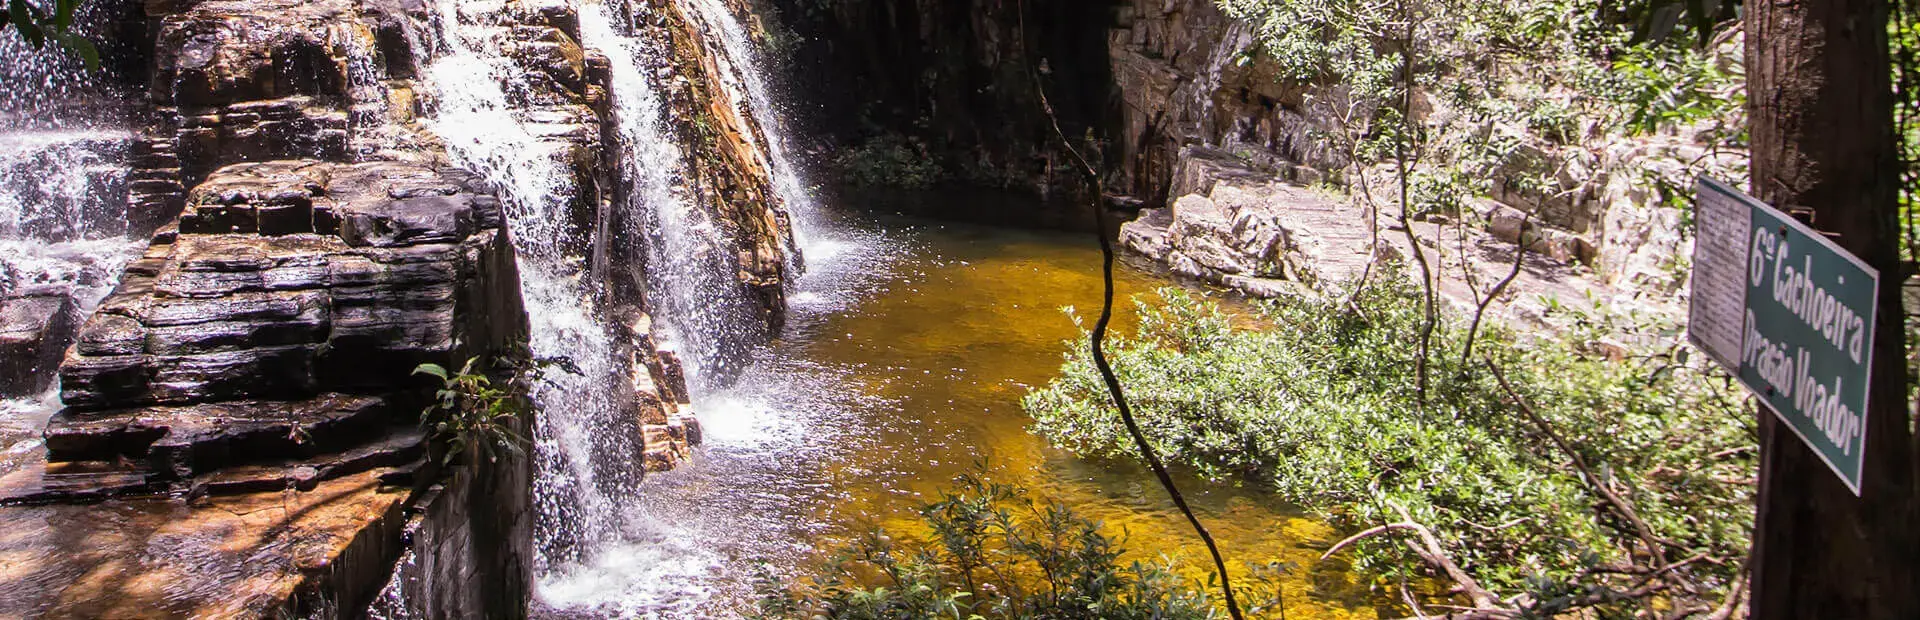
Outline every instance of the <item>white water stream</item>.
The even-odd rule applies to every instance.
[[[534,397],[539,413],[535,431],[538,570],[543,606],[582,610],[689,594],[686,584],[656,578],[582,590],[580,584],[624,577],[596,569],[607,564],[640,561],[667,574],[703,563],[699,555],[672,545],[698,544],[698,538],[660,537],[642,488],[635,428],[613,396],[626,368],[615,360],[615,304],[638,300],[609,300],[609,286],[591,266],[596,248],[644,244],[651,309],[688,365],[697,416],[711,404],[727,402],[713,391],[734,373],[758,336],[742,289],[734,280],[732,239],[683,189],[685,154],[673,138],[655,79],[669,55],[633,32],[640,6],[621,0],[578,2],[581,45],[609,58],[614,143],[603,152],[618,161],[619,191],[610,191],[600,217],[579,217],[581,191],[564,156],[564,145],[523,106],[527,71],[504,52],[513,6],[500,2],[435,0],[432,52],[424,70],[434,103],[429,127],[445,140],[454,162],[477,171],[500,188],[519,256],[523,290],[533,329],[532,350],[537,357],[568,357],[581,372],[547,371]],[[761,112],[768,98],[745,38],[729,13],[708,16],[743,37],[726,45],[727,64],[747,82],[748,97],[731,94],[772,132],[780,127],[773,112]],[[772,136],[770,141],[777,192],[803,213],[811,214],[811,204],[786,152],[784,137]],[[585,222],[597,220],[622,224],[597,230]],[[648,594],[642,582],[662,589]]]
[[[76,58],[56,48],[33,49],[11,31],[0,31],[0,300],[25,293],[70,297],[74,302],[74,322],[86,316],[115,285],[122,267],[139,253],[144,244],[127,236],[127,151],[132,136],[124,128],[104,73],[87,71]],[[0,463],[38,448],[44,422],[58,407],[57,381],[41,393],[0,400]],[[99,36],[98,14],[83,11],[77,28],[91,36]],[[34,375],[46,380],[54,368],[35,368]],[[64,341],[45,345],[63,348]]]
[[[735,107],[744,104],[764,134],[776,192],[785,204],[792,222],[794,246],[800,249],[794,261],[797,265],[815,242],[830,234],[822,225],[820,210],[812,188],[807,183],[790,140],[785,115],[787,108],[776,95],[769,72],[770,64],[750,36],[745,26],[722,0],[687,0],[696,14],[708,22],[717,33],[723,52],[718,58],[738,79],[747,98],[743,103],[735,92]]]

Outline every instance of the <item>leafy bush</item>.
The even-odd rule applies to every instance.
[[[1599,316],[1576,316],[1567,337],[1524,338],[1500,328],[1486,328],[1472,358],[1463,360],[1461,321],[1443,320],[1437,330],[1426,403],[1416,390],[1414,346],[1424,318],[1418,290],[1397,274],[1358,293],[1350,303],[1345,297],[1280,299],[1260,310],[1274,330],[1238,330],[1217,306],[1179,290],[1162,290],[1157,305],[1137,300],[1141,322],[1136,336],[1112,339],[1109,354],[1145,430],[1165,456],[1211,476],[1249,478],[1351,532],[1408,521],[1429,529],[1447,556],[1482,586],[1517,608],[1543,613],[1584,605],[1622,613],[1635,608],[1716,604],[1733,582],[1749,545],[1755,443],[1737,396],[1720,377],[1687,365],[1684,347],[1620,362],[1608,361],[1582,343],[1620,327]],[[1082,344],[1072,342],[1061,377],[1024,398],[1038,431],[1078,454],[1130,458],[1133,452]],[[1408,528],[1390,528],[1352,545],[1355,568],[1382,578],[1412,577],[1435,564],[1406,545]],[[1546,426],[1527,417],[1489,369],[1495,364]],[[1664,585],[1639,578],[1666,566]],[[1648,536],[1660,541],[1651,552],[1641,544]]]
[[[1694,51],[1635,46],[1611,64],[1612,72],[1593,78],[1588,87],[1615,104],[1621,111],[1624,127],[1636,133],[1653,133],[1663,128],[1688,125],[1700,121],[1738,115],[1745,108],[1744,73],[1739,66],[1724,66],[1709,54]]]
[[[922,189],[932,186],[944,177],[944,172],[925,147],[914,140],[894,134],[882,134],[842,153],[833,159],[834,164],[844,182],[863,187],[892,187],[910,189]]]
[[[837,619],[922,618],[1198,619],[1222,616],[1209,600],[1208,586],[1176,577],[1167,566],[1137,562],[1121,566],[1119,542],[1103,533],[1101,525],[1080,516],[1064,503],[1036,500],[1021,489],[984,480],[979,474],[967,474],[920,510],[928,531],[923,537],[900,541],[885,532],[870,530],[849,546],[817,577],[787,586],[770,575],[761,577],[759,615],[765,618],[833,618]],[[1259,614],[1277,600],[1275,571],[1256,572],[1254,584],[1237,592],[1255,603],[1247,611]]]

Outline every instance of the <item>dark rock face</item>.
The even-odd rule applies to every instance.
[[[1111,0],[1103,2],[1015,2],[1008,0],[917,0],[913,2],[838,0],[829,3],[775,2],[790,27],[816,40],[802,47],[798,62],[823,69],[804,71],[800,91],[825,94],[824,109],[860,111],[820,123],[843,141],[856,141],[873,126],[914,136],[964,170],[962,182],[1037,189],[1074,188],[1080,178],[1067,153],[1060,150],[1035,83],[1045,84],[1047,98],[1067,135],[1078,140],[1089,128],[1105,143],[1100,155],[1109,191],[1163,207],[1183,194],[1170,191],[1188,147],[1245,150],[1281,176],[1342,165],[1310,135],[1314,124],[1304,89],[1286,84],[1267,61],[1234,62],[1255,45],[1247,28],[1224,14],[1213,0]]]
[[[59,362],[63,345],[70,341],[79,319],[75,302],[65,289],[33,289],[0,299],[0,397],[18,397],[36,393],[46,388],[54,375],[51,371]]]
[[[74,410],[200,403],[242,398],[298,399],[321,393],[391,390],[418,363],[433,362],[451,366],[471,355],[503,349],[524,331],[516,327],[524,319],[517,307],[517,284],[496,201],[468,173],[389,163],[338,165],[310,162],[276,162],[228,167],[193,192],[176,234],[161,234],[84,328],[61,371],[63,399]]]
[[[1045,97],[1060,118],[1062,132],[1077,139],[1090,128],[1104,136],[1115,126],[1113,79],[1108,70],[1106,43],[1120,1],[1022,2],[1015,0],[837,0],[829,2],[778,0],[772,3],[788,26],[803,37],[795,59],[795,91],[822,98],[820,109],[831,111],[814,122],[838,140],[852,145],[872,136],[875,127],[917,138],[963,183],[1049,192],[1082,188],[1081,173],[1061,148],[1042,104],[1038,83],[1046,85]]]

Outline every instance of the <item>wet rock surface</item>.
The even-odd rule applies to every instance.
[[[385,571],[380,547],[396,548],[410,491],[381,485],[378,473],[366,472],[318,482],[302,493],[280,491],[204,497],[195,501],[112,499],[98,503],[8,507],[0,512],[0,607],[0,615],[18,618],[276,617],[353,603],[368,592],[340,592],[337,586],[351,583],[351,572]]]
[[[65,345],[72,337],[79,319],[76,303],[67,287],[38,287],[0,298],[0,397],[20,397],[36,393],[48,387]]]
[[[449,94],[427,72],[450,53],[444,29],[461,28],[506,56],[504,86],[499,112],[529,133],[527,155],[565,170],[552,186],[512,188],[566,204],[537,247],[544,262],[584,265],[582,277],[606,283],[578,302],[633,321],[608,350],[623,366],[614,398],[629,410],[638,467],[655,472],[681,464],[701,437],[681,362],[658,344],[647,303],[644,224],[631,218],[605,52],[584,46],[578,5],[552,0],[464,3],[449,12],[430,2],[379,0],[153,0],[136,4],[140,65],[132,133],[106,137],[129,164],[88,178],[104,193],[128,198],[112,233],[148,240],[121,274],[97,273],[83,308],[112,288],[91,317],[73,306],[74,296],[18,285],[0,272],[0,391],[46,389],[57,375],[64,407],[46,423],[43,440],[0,478],[0,617],[352,616],[388,578],[403,548],[431,578],[406,587],[402,609],[432,617],[498,617],[525,613],[532,565],[531,465],[527,458],[443,460],[444,451],[416,426],[426,381],[409,374],[422,361],[448,365],[526,345],[527,333],[516,263],[496,189],[447,163],[460,132],[434,123]],[[674,182],[712,226],[713,257],[743,294],[740,312],[764,341],[784,319],[791,222],[771,186],[766,141],[711,48],[714,34],[679,1],[634,0],[618,18],[663,53],[649,62],[687,172]]]
[[[487,502],[453,511],[448,526],[488,529],[493,535],[473,541],[491,560],[472,569],[499,589],[454,608],[469,611],[525,609],[530,533],[526,459],[466,460],[452,479],[443,479],[436,445],[417,425],[426,386],[409,373],[420,362],[456,367],[466,359],[509,353],[527,335],[515,264],[496,197],[469,172],[416,164],[278,161],[227,166],[192,191],[178,220],[162,228],[95,314],[84,322],[59,369],[65,407],[47,423],[43,460],[0,476],[0,530],[1,615],[80,617],[212,616],[335,613],[364,607],[399,555],[408,510],[424,510],[442,494],[425,491],[486,478],[491,486],[459,491]],[[204,551],[157,556],[156,546],[175,539]]]
[[[299,399],[324,392],[392,389],[418,363],[448,364],[488,350],[501,350],[515,334],[520,312],[509,306],[514,277],[511,254],[500,226],[499,203],[466,172],[392,163],[337,165],[312,161],[233,165],[195,190],[175,232],[163,232],[83,328],[61,371],[63,400],[75,411],[160,404],[191,404],[241,398]]]

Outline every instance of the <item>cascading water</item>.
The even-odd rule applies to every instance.
[[[435,52],[424,73],[437,101],[430,126],[446,143],[453,160],[485,176],[501,190],[518,256],[523,294],[532,325],[531,350],[536,357],[567,358],[578,371],[545,369],[532,398],[539,409],[535,431],[537,542],[542,569],[575,561],[617,535],[614,526],[640,475],[633,422],[620,419],[614,384],[622,371],[612,358],[610,328],[598,309],[586,268],[582,241],[589,232],[573,228],[572,210],[579,190],[554,144],[542,140],[509,100],[509,88],[523,88],[524,72],[502,53],[501,41],[509,27],[504,4],[439,0],[435,5]]]
[[[828,243],[814,193],[805,180],[791,145],[782,112],[786,109],[775,95],[767,71],[769,65],[737,16],[720,0],[689,0],[696,12],[712,25],[725,52],[719,56],[738,77],[747,97],[747,107],[764,134],[775,189],[788,211],[792,225],[793,246],[799,252],[790,252],[793,262],[798,266],[801,257],[810,255]]]
[[[640,216],[644,231],[618,231],[630,236],[635,232],[645,234],[650,298],[672,341],[667,345],[679,350],[688,364],[689,379],[696,390],[726,382],[737,370],[737,364],[762,338],[754,314],[753,302],[744,296],[734,278],[732,240],[714,216],[678,188],[684,154],[668,135],[665,112],[644,60],[666,58],[666,53],[624,33],[630,26],[631,6],[620,0],[585,3],[580,10],[583,45],[603,52],[610,60],[610,88],[621,153],[620,175],[627,190],[622,208]]]
[[[687,363],[696,390],[729,374],[727,365],[758,339],[750,303],[734,276],[732,244],[722,226],[681,188],[685,155],[665,127],[666,111],[650,77],[655,68],[647,62],[669,56],[632,34],[634,8],[620,0],[576,4],[583,47],[607,56],[615,145],[604,152],[619,163],[620,185],[598,208],[615,210],[593,218],[577,218],[582,194],[562,143],[525,108],[527,71],[505,52],[513,8],[506,4],[439,0],[434,6],[433,51],[424,72],[435,100],[429,127],[446,142],[452,160],[485,176],[500,188],[519,256],[523,292],[533,328],[531,352],[537,357],[569,359],[578,371],[545,370],[533,397],[539,412],[535,429],[538,572],[558,575],[635,536],[641,453],[630,403],[617,402],[628,370],[616,357],[621,307],[633,304],[595,263],[611,248],[645,246],[648,294],[653,310]]]
[[[718,595],[702,585],[723,562],[706,543],[725,534],[705,531],[723,522],[703,518],[682,496],[642,487],[633,422],[616,398],[625,368],[614,358],[624,300],[610,272],[631,267],[605,264],[609,253],[643,253],[648,303],[668,342],[686,361],[696,411],[714,408],[735,413],[761,393],[775,370],[744,365],[764,335],[741,283],[730,229],[688,191],[687,152],[675,141],[659,83],[672,58],[662,39],[635,35],[648,6],[626,0],[589,0],[576,4],[582,46],[607,57],[613,145],[604,151],[618,163],[617,191],[609,192],[598,217],[576,218],[581,188],[539,123],[525,110],[526,70],[503,50],[512,18],[509,4],[436,0],[430,58],[423,72],[434,97],[430,128],[444,140],[453,160],[488,177],[502,192],[519,257],[535,356],[569,358],[580,372],[545,371],[533,399],[540,411],[535,432],[540,596],[545,606],[574,614],[591,611],[619,614],[690,613]],[[824,246],[808,189],[801,180],[753,45],[737,18],[719,3],[698,0],[678,7],[707,23],[734,114],[750,114],[762,132],[742,138],[764,141],[775,191],[789,210],[796,238]],[[752,443],[764,432],[737,433],[738,416],[728,413],[708,437]],[[755,428],[792,422],[761,407]],[[802,286],[794,296],[797,303],[822,299]],[[781,448],[764,444],[754,451],[756,459]]]
[[[83,317],[111,290],[123,265],[137,255],[141,244],[127,237],[127,153],[131,136],[117,115],[119,99],[104,72],[87,70],[78,59],[55,47],[33,49],[8,28],[0,34],[0,132],[0,308],[21,297],[71,299],[66,311],[74,322]],[[56,385],[42,393],[0,403],[0,461],[39,446],[38,431],[58,404]],[[83,35],[99,37],[101,20],[117,7],[108,2],[83,13],[77,27]],[[34,368],[35,385],[52,379],[53,367]],[[64,348],[64,342],[44,342],[41,347]]]

